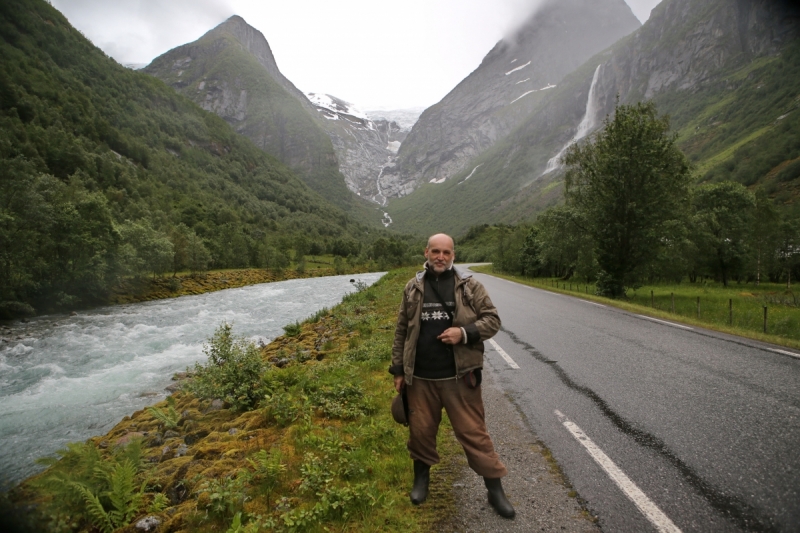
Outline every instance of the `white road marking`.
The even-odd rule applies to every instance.
[[[681,533],[680,529],[646,495],[580,428],[559,411],[555,409],[555,413],[559,420],[588,452],[599,466],[604,470],[615,483],[655,527],[659,532],[672,533]]]
[[[489,339],[488,343],[489,342],[493,347],[501,356],[508,364],[511,368],[520,369],[516,362],[492,339]]]
[[[792,357],[800,359],[800,354],[783,350],[779,349],[769,349],[770,351],[781,354],[788,355]]]
[[[591,301],[586,300],[582,300],[583,302],[591,304],[596,306],[603,307],[608,307],[605,305],[601,304]]]
[[[633,315],[648,320],[657,322],[663,324],[688,330],[693,330],[693,328],[686,326],[650,317],[642,315],[635,314]]]

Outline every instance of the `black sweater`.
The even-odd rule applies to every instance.
[[[429,267],[425,274],[423,307],[420,318],[420,331],[416,349],[414,376],[424,379],[443,379],[457,376],[452,346],[444,343],[436,337],[452,326],[455,309],[455,277],[452,269],[448,270],[437,276]],[[442,298],[437,298],[434,288]],[[442,306],[442,299],[447,307]]]

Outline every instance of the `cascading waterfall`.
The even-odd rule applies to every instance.
[[[588,95],[585,113],[573,138],[552,158],[548,162],[545,170],[542,175],[552,172],[561,166],[561,158],[570,146],[587,135],[595,125],[595,121],[597,112],[597,103],[595,97],[595,90],[602,64],[600,64],[595,70]]]

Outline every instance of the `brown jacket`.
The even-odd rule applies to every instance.
[[[454,267],[455,279],[455,315],[453,321],[453,327],[463,327],[468,332],[477,332],[477,335],[468,335],[468,337],[480,337],[473,343],[453,345],[457,377],[461,377],[470,371],[482,367],[484,350],[483,342],[494,336],[500,328],[501,322],[498,314],[483,285],[472,277],[471,273],[460,271]],[[413,379],[417,341],[419,336],[419,328],[424,292],[424,270],[419,272],[406,285],[399,311],[392,352],[392,365],[389,370],[393,375],[404,375],[406,383],[411,385]]]

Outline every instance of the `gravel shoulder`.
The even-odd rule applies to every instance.
[[[496,382],[491,369],[485,367],[483,373],[483,395],[488,429],[497,451],[510,472],[503,480],[504,490],[518,513],[512,521],[498,516],[488,503],[483,480],[470,469],[462,452],[454,466],[458,467],[452,489],[457,513],[449,523],[438,524],[438,531],[474,533],[482,532],[503,533],[550,531],[588,533],[601,531],[584,509],[547,450]],[[432,470],[432,477],[436,475],[436,470]]]

